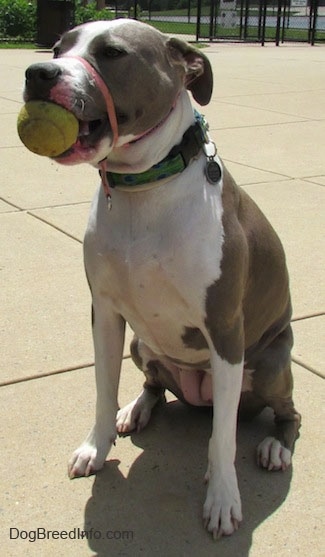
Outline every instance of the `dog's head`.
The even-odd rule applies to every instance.
[[[51,101],[63,106],[72,112],[79,121],[79,133],[77,141],[68,151],[56,158],[58,162],[69,164],[88,162],[95,165],[108,156],[112,148],[112,130],[104,98],[96,83],[81,61],[80,57],[87,61],[98,73],[104,81],[113,99],[118,126],[119,146],[127,142],[153,128],[167,116],[184,87],[190,90],[198,103],[203,105],[209,102],[212,91],[212,71],[208,60],[203,53],[186,43],[176,38],[169,38],[148,25],[132,20],[121,19],[110,22],[94,22],[79,26],[64,34],[54,47],[54,59],[48,62],[33,64],[26,71],[26,81],[24,93],[24,101],[39,100]]]

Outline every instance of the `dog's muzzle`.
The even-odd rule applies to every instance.
[[[113,99],[108,87],[100,75],[92,65],[85,59],[79,56],[65,56],[65,58],[73,58],[82,63],[88,73],[93,78],[105,101],[108,119],[112,132],[112,150],[118,142],[119,135],[118,132],[118,127],[116,113]],[[110,189],[107,177],[107,160],[103,159],[98,165],[100,169],[101,180],[108,203],[109,208],[111,207],[110,198],[111,200]]]
[[[105,100],[106,107],[107,113],[113,136],[112,144],[113,149],[117,143],[118,139],[118,127],[116,113],[114,104],[113,99],[108,87],[100,75],[90,63],[85,59],[79,56],[70,56],[68,57],[76,59],[83,64],[84,67],[94,80],[98,88],[101,92]]]

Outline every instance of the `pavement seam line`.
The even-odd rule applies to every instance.
[[[271,123],[259,124],[249,125],[251,124],[244,125],[240,125],[221,127],[211,127],[209,128],[211,132],[216,131],[221,131],[234,130],[239,129],[237,130],[246,129],[253,129],[265,127],[273,127],[281,125],[285,125],[298,124],[312,121],[316,121],[318,122],[320,120],[305,119],[307,120],[300,120],[288,122],[279,122]]]
[[[292,323],[304,320],[320,317],[325,315],[325,312],[321,311],[322,312],[316,312],[312,314],[304,315],[296,317],[294,317],[291,319],[291,323]]]
[[[260,92],[256,92],[240,94],[236,93],[237,94],[231,94],[227,96],[223,95],[222,96],[218,96],[211,102],[219,101],[227,103],[229,99],[238,98],[238,99],[254,97],[269,96],[278,95],[287,96],[293,94],[303,95],[309,93],[321,93],[325,90],[322,86],[319,90],[314,88],[305,90],[298,90],[296,89],[284,91],[276,91],[266,92],[268,91]],[[246,78],[245,80],[250,82],[259,84],[268,85],[270,82],[259,79],[258,80],[250,78]],[[233,79],[235,80],[239,78],[233,77],[229,79]],[[221,101],[222,99],[226,99],[225,101]],[[240,77],[239,80],[243,80]]]
[[[303,361],[296,357],[292,357],[291,360],[296,364],[302,367],[313,374],[323,379],[325,379],[325,374],[306,364]]]
[[[322,120],[318,118],[313,118],[305,116],[299,116],[299,115],[295,113],[285,112],[268,108],[262,108],[248,105],[240,103],[241,104],[228,101],[218,101],[219,102],[226,105],[230,105],[234,107],[241,107],[263,112],[268,112],[273,114],[277,114],[285,116],[299,118],[303,118],[297,122],[314,121],[318,121]],[[296,122],[282,122],[282,124],[289,124],[294,123]],[[271,123],[268,125],[276,125],[280,123],[278,123]]]
[[[22,378],[18,378],[1,382],[0,383],[0,388],[16,384],[23,383],[27,382],[57,375],[68,373],[72,371],[76,371],[85,369],[93,367],[96,364],[93,362],[89,362],[87,363],[78,365],[51,371],[39,374],[35,374]],[[122,361],[126,360],[131,358],[130,354],[122,357]]]
[[[223,156],[222,160],[226,161],[229,163],[237,164],[246,168],[252,169],[271,174],[275,176],[277,176],[283,179],[280,181],[290,181],[295,180],[300,178],[295,177],[288,175],[283,174],[267,169],[254,166],[239,162],[235,160],[230,159]],[[268,179],[263,181],[259,183],[268,183]],[[251,185],[249,184],[244,184],[247,185]]]
[[[58,209],[68,207],[78,207],[81,205],[89,205],[91,204],[91,200],[87,200],[89,201],[72,202],[68,203],[69,202],[49,205],[40,206],[32,207],[25,208],[26,211],[34,211],[50,209]]]
[[[83,244],[83,240],[81,240],[76,236],[68,232],[56,225],[41,217],[29,210],[28,209],[25,213],[34,218],[35,218],[40,221],[58,231],[62,233],[66,236],[76,241],[81,244]]]
[[[18,210],[19,212],[23,212],[24,210],[23,208],[17,205],[10,201],[9,201],[1,196],[0,199],[0,200],[14,208]],[[5,211],[8,212],[13,212],[11,211]]]

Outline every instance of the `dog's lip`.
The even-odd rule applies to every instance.
[[[86,146],[94,146],[104,135],[108,133],[110,128],[109,123],[107,117],[100,117],[95,119],[89,120],[79,120],[79,125],[78,140]]]
[[[110,127],[107,116],[90,120],[78,119],[79,123],[79,129],[77,138],[75,143],[68,149],[55,158],[57,160],[64,159],[77,152],[84,155],[91,151],[96,150],[96,147],[101,140],[110,133]]]

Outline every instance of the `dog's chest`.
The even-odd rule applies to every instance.
[[[111,214],[102,213],[99,206],[95,206],[86,238],[85,253],[87,272],[92,282],[109,298],[115,310],[122,315],[136,333],[154,352],[191,363],[202,359],[197,350],[185,345],[183,338],[186,331],[203,327],[206,314],[205,302],[207,288],[220,277],[223,236],[221,198],[215,191],[213,197],[209,187],[205,202],[201,202],[203,196],[196,196],[191,200],[185,198],[170,205],[160,201],[159,196],[147,196],[144,203],[135,203],[135,199],[116,199]]]

